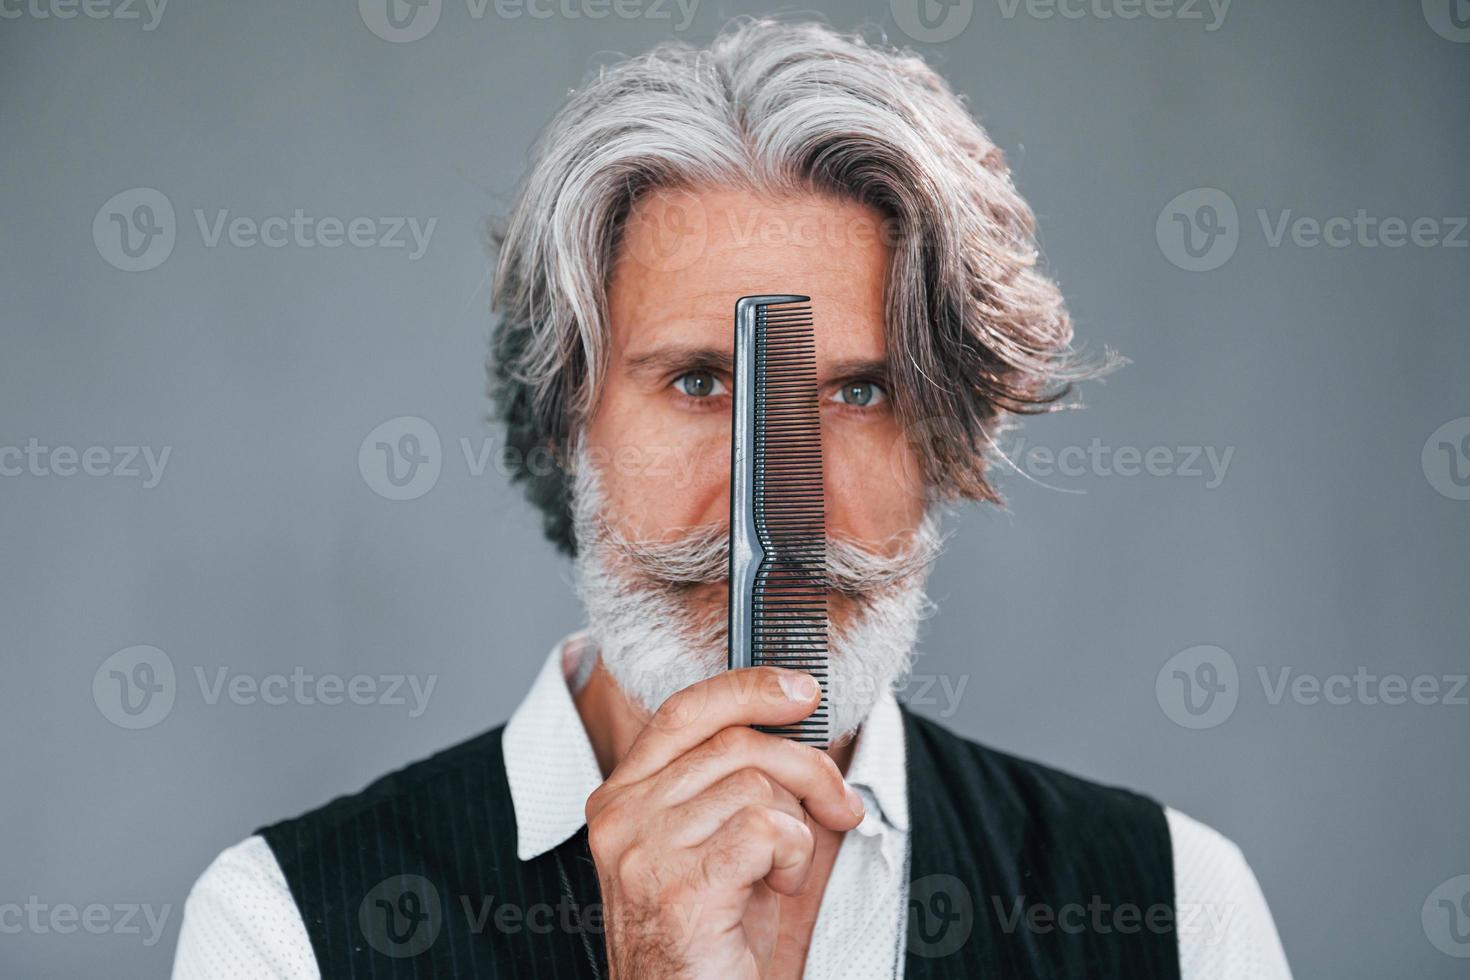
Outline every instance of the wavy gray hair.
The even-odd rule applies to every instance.
[[[763,193],[824,192],[870,206],[882,214],[893,251],[885,296],[890,395],[932,495],[1001,502],[986,473],[989,453],[1010,416],[1054,410],[1075,381],[1111,366],[1088,364],[1072,346],[1072,328],[1060,291],[1038,266],[1033,214],[1013,184],[1003,157],[954,92],[919,56],[816,24],[740,18],[726,27],[706,49],[673,40],[602,71],[569,96],[538,141],[526,182],[506,223],[492,235],[499,253],[490,307],[502,316],[491,341],[490,394],[507,431],[506,462],[544,516],[546,536],[571,555],[577,552],[571,511],[570,439],[597,405],[606,358],[606,285],[625,221],[638,198],[652,188],[740,187]]]

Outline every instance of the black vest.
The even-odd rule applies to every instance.
[[[1161,806],[1132,792],[1099,785],[974,744],[904,708],[911,824],[911,872],[904,977],[1098,979],[1178,978],[1171,841]],[[599,887],[584,828],[556,849],[524,863],[517,858],[515,818],[498,728],[383,778],[357,794],[261,830],[283,870],[325,978],[446,977],[607,978]]]

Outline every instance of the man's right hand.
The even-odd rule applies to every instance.
[[[769,667],[725,672],[678,692],[662,705],[606,780],[586,803],[589,842],[601,883],[609,963],[614,980],[653,978],[754,978],[762,975],[776,944],[781,896],[800,893],[812,868],[815,842],[811,821],[840,833],[860,824],[864,808],[829,755],[811,746],[753,730],[750,725],[789,725],[809,715],[820,701],[818,684],[805,672]]]

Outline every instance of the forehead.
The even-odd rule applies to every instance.
[[[625,355],[664,343],[681,342],[730,349],[734,303],[740,296],[764,293],[794,293],[812,296],[818,359],[859,357],[881,359],[884,353],[884,287],[891,250],[885,243],[881,214],[871,207],[823,195],[768,197],[737,189],[659,189],[641,198],[627,219],[609,285],[608,302],[614,356]]]

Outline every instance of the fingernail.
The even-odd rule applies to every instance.
[[[803,704],[809,701],[818,693],[818,683],[811,675],[801,671],[783,669],[780,674],[779,679],[783,690],[789,699]]]
[[[865,816],[865,807],[860,795],[856,791],[850,784],[845,784],[847,802],[853,813],[860,817]]]

